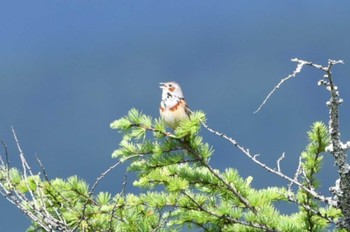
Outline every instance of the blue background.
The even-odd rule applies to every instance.
[[[281,165],[286,174],[293,175],[298,161],[298,157],[307,144],[306,132],[315,120],[328,121],[328,110],[325,103],[329,96],[325,88],[317,86],[317,82],[324,73],[308,68],[295,79],[289,81],[277,91],[260,113],[253,113],[273,86],[295,69],[295,64],[289,61],[295,57],[326,65],[328,59],[344,59],[345,64],[334,67],[335,80],[345,101],[341,108],[342,137],[350,138],[349,112],[350,92],[350,29],[350,1],[209,1],[44,1],[3,1],[0,5],[0,138],[8,143],[11,164],[19,167],[18,154],[11,131],[13,125],[28,160],[36,172],[40,171],[33,155],[38,155],[45,167],[50,178],[76,175],[92,184],[101,173],[116,161],[110,158],[113,150],[117,148],[121,138],[119,134],[109,128],[110,122],[121,117],[134,107],[153,117],[157,117],[161,93],[157,83],[173,80],[181,84],[187,100],[192,110],[203,110],[207,115],[209,125],[232,136],[253,153],[259,153],[262,160],[272,166],[282,153],[286,151],[286,158]],[[228,167],[237,168],[243,177],[254,176],[253,186],[259,188],[271,185],[286,186],[286,182],[260,168],[227,142],[203,130],[204,140],[213,145],[216,151],[210,162],[213,167],[223,170]],[[31,222],[18,210],[3,198],[0,202],[0,226],[2,231],[24,231]],[[109,175],[99,186],[98,191],[119,192],[126,167],[121,167]],[[328,189],[334,182],[337,176],[332,157],[326,153],[325,168],[320,175],[323,193],[329,195]],[[129,178],[127,191],[140,191],[132,186],[133,179]],[[288,205],[281,210],[288,210],[294,205]]]

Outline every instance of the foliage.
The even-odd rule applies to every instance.
[[[124,117],[111,123],[111,127],[124,135],[118,149],[113,152],[112,157],[119,160],[113,165],[102,174],[90,188],[85,181],[74,176],[65,180],[59,179],[49,180],[39,159],[39,163],[42,168],[43,175],[33,173],[25,158],[14,131],[14,137],[17,144],[22,165],[22,171],[10,167],[8,157],[6,144],[0,140],[5,150],[5,162],[0,155],[0,193],[33,220],[29,231],[179,231],[185,229],[200,229],[206,231],[327,231],[332,229],[338,231],[350,231],[350,165],[347,160],[347,152],[350,148],[350,141],[343,143],[339,132],[339,107],[343,101],[340,97],[338,89],[333,80],[331,69],[335,64],[343,64],[343,60],[328,60],[328,65],[324,66],[295,58],[297,66],[293,73],[282,79],[267,96],[256,112],[260,111],[275,91],[286,81],[297,76],[306,65],[324,72],[323,78],[317,82],[321,86],[325,86],[330,95],[327,105],[329,109],[329,126],[328,130],[322,122],[316,122],[308,133],[309,144],[299,158],[299,164],[293,178],[287,175],[279,168],[284,155],[277,160],[277,168],[272,168],[259,160],[257,155],[252,154],[232,138],[207,126],[204,112],[193,112],[189,120],[185,120],[172,132],[167,132],[163,121],[143,114],[134,108]],[[210,159],[214,151],[202,138],[199,134],[201,126],[232,144],[253,162],[267,171],[288,181],[287,187],[271,186],[261,189],[251,188],[252,176],[244,180],[234,168],[229,167],[224,170],[217,170],[211,166]],[[139,194],[126,193],[125,184],[121,191],[113,197],[109,192],[94,193],[95,187],[111,170],[127,160],[129,164],[128,172],[135,172],[138,176],[133,184],[144,190]],[[334,186],[329,189],[333,197],[327,197],[318,192],[321,182],[317,175],[322,168],[323,152],[328,151],[334,158],[339,176]],[[299,210],[288,215],[282,214],[277,207],[280,203],[297,205]]]
[[[37,175],[26,176],[13,168],[9,169],[3,164],[0,173],[0,180],[8,195],[17,194],[26,200],[25,196],[32,196],[31,200],[22,202],[29,213],[37,216],[28,231],[44,231],[44,227],[48,222],[44,215],[38,213],[38,208],[52,216],[52,220],[61,221],[65,231],[127,231],[178,231],[185,227],[189,229],[201,228],[206,231],[325,231],[333,222],[329,218],[336,221],[341,215],[338,209],[323,205],[312,195],[300,187],[295,194],[291,188],[277,187],[270,187],[263,189],[251,188],[252,176],[244,180],[234,168],[228,168],[222,171],[213,168],[209,161],[214,151],[199,135],[201,123],[205,121],[205,115],[201,112],[195,112],[189,120],[185,121],[172,133],[167,132],[163,121],[146,116],[133,108],[126,116],[111,123],[111,127],[124,135],[118,149],[113,152],[113,158],[130,162],[129,171],[138,173],[138,177],[133,184],[145,190],[139,195],[122,192],[113,196],[105,191],[94,195],[86,182],[75,176],[65,179],[44,180]],[[301,154],[302,160],[301,166],[303,174],[301,183],[305,188],[316,190],[320,184],[316,175],[322,166],[322,154],[329,142],[327,130],[323,123],[316,122],[308,133],[310,142],[305,151]],[[281,202],[293,202],[299,205],[299,211],[289,215],[282,214],[275,205]]]

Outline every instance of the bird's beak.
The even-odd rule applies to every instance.
[[[162,89],[166,87],[166,84],[161,82],[160,84],[159,82],[159,87]]]

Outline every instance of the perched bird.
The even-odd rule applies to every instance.
[[[162,90],[162,99],[160,105],[160,116],[168,126],[174,129],[179,125],[181,121],[190,117],[191,111],[185,101],[183,93],[179,84],[175,82],[167,82],[165,83],[160,83],[160,87]]]

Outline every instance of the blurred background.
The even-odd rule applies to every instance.
[[[324,87],[318,87],[317,82],[324,73],[307,67],[297,78],[285,83],[258,114],[253,114],[268,93],[281,79],[291,73],[297,66],[289,60],[296,57],[325,65],[328,59],[343,59],[346,65],[336,65],[332,71],[344,102],[340,115],[342,135],[344,140],[350,139],[350,81],[349,77],[350,71],[350,1],[271,1],[214,1],[202,0],[184,1],[39,1],[7,1],[0,4],[0,138],[8,144],[11,165],[20,167],[17,148],[11,131],[13,125],[26,156],[36,173],[41,171],[34,157],[39,156],[50,178],[65,178],[75,175],[92,184],[101,173],[117,161],[110,156],[121,140],[120,134],[108,128],[111,122],[123,116],[134,107],[153,117],[157,117],[161,93],[157,83],[172,80],[180,83],[191,109],[205,111],[210,126],[231,136],[254,153],[259,153],[261,160],[274,167],[281,154],[286,152],[286,158],[281,164],[281,169],[290,175],[294,175],[299,155],[308,143],[306,133],[314,121],[328,121],[328,110],[325,103],[330,96]],[[230,167],[238,169],[243,177],[254,176],[253,187],[286,186],[285,181],[260,168],[227,142],[203,130],[204,140],[212,145],[216,151],[211,160],[211,166],[221,170]],[[2,231],[25,231],[31,222],[16,208],[3,198],[0,201],[0,225]],[[99,186],[97,191],[108,191],[114,194],[120,191],[126,167],[122,166],[109,174]],[[332,186],[337,176],[332,157],[325,153],[325,167],[319,176],[322,180],[322,193],[329,195],[328,187]],[[132,186],[133,177],[129,177],[127,192],[143,191]],[[290,205],[281,209],[288,212]]]

